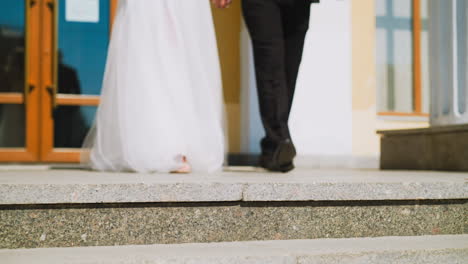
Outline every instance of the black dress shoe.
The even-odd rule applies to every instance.
[[[282,166],[288,164],[292,162],[296,155],[296,150],[291,140],[290,139],[286,139],[286,140],[281,141],[278,146],[273,155],[274,161],[275,159],[276,163]]]
[[[295,167],[292,161],[288,163],[280,165],[274,162],[271,156],[267,157],[268,156],[262,156],[260,157],[259,166],[270,171],[275,172],[279,172],[286,173],[294,169]]]
[[[263,154],[260,158],[260,166],[268,170],[278,172],[284,172],[282,173],[288,172],[294,169],[293,159],[296,155],[296,150],[291,140],[287,139],[280,142],[274,152],[270,154]]]

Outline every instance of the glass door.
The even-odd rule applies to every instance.
[[[49,162],[75,162],[79,160],[80,148],[88,130],[91,126],[97,109],[105,65],[110,32],[111,10],[115,7],[113,1],[103,0],[48,0],[45,7],[45,32],[43,42],[45,48],[43,78],[46,83],[42,92],[41,119],[43,123],[42,128],[42,141],[41,152],[42,160]]]
[[[97,106],[103,77],[109,39],[111,22],[117,4],[115,0],[3,0],[0,9],[0,162],[79,162],[82,142],[93,121]]]
[[[38,42],[40,34],[39,21],[40,4],[33,0],[3,0],[0,9],[0,160],[8,162],[27,161],[37,161],[39,157],[38,147],[39,133],[38,107],[39,99],[39,49]]]

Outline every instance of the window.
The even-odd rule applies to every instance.
[[[429,83],[428,48],[428,15],[427,0],[376,0],[376,40],[377,46],[376,50],[377,68],[377,102],[379,115],[411,115],[428,116],[429,108]]]

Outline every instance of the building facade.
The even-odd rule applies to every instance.
[[[377,130],[424,127],[429,125],[430,100],[431,96],[429,39],[433,38],[429,32],[430,16],[429,0],[327,0],[312,6],[310,26],[290,122],[293,139],[298,147],[298,165],[320,167],[377,167],[380,150]],[[117,0],[6,0],[0,12],[0,162],[79,162],[81,141],[92,123],[99,100],[100,89],[113,17],[117,6]],[[263,133],[258,111],[255,82],[249,36],[241,18],[240,1],[234,0],[232,7],[226,10],[213,10],[221,63],[228,123],[229,148],[231,153],[245,153],[254,154],[259,152],[259,141]],[[459,30],[466,30],[466,25]]]

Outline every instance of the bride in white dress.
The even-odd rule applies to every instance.
[[[83,161],[90,164],[95,170],[110,171],[161,172],[187,172],[191,171],[210,172],[220,169],[224,160],[225,144],[223,124],[224,110],[220,72],[216,41],[209,0],[119,0],[119,6],[112,33],[104,79],[100,105],[98,109],[95,124],[85,140],[84,147],[90,149]]]

